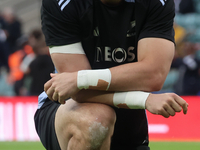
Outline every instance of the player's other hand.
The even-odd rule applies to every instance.
[[[76,94],[79,90],[77,87],[77,72],[71,73],[63,72],[65,73],[50,74],[52,78],[48,81],[46,82],[44,86],[44,90],[50,99],[54,101],[57,101],[62,104],[65,104],[65,100],[72,96]]]
[[[183,113],[186,114],[187,114],[188,107],[188,103],[186,101],[176,94],[172,93],[166,93],[162,94],[150,94],[146,101],[146,109],[153,114],[161,115],[167,118],[170,116],[174,116],[176,112],[181,112],[183,109]]]

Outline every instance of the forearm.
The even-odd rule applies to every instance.
[[[130,109],[145,109],[146,101],[150,93],[138,91],[120,92],[108,92],[92,90],[81,90],[80,92],[75,95],[77,96],[72,97],[74,100],[80,103],[100,103],[115,107],[119,108]]]
[[[144,62],[137,62],[135,63],[131,63],[116,67],[110,69],[112,77],[109,89],[111,91],[148,91],[148,92],[160,90],[160,89],[162,86],[167,75],[167,70],[166,72],[162,72],[162,70],[152,68],[151,65],[148,64]]]
[[[112,106],[114,106],[113,102],[113,98],[114,92],[103,91],[91,90],[83,90],[79,91],[74,97],[71,97],[76,101],[82,103],[100,103]]]
[[[88,81],[88,83],[81,82],[81,88],[90,89],[114,91],[148,91],[148,92],[152,91],[156,91],[161,89],[163,85],[170,68],[172,60],[174,56],[174,45],[172,42],[162,39],[156,39],[145,39],[140,42],[138,49],[138,62],[135,62],[117,66],[109,69],[109,71],[107,70],[98,71],[94,70],[82,73],[80,76],[84,75],[83,76],[84,81]],[[79,87],[79,81],[78,84]],[[101,87],[104,86],[104,88]],[[79,73],[78,76],[79,77]]]
[[[96,90],[103,91],[112,91],[116,92],[125,91],[152,91],[159,90],[162,86],[168,73],[174,53],[174,45],[172,42],[162,39],[151,38],[139,41],[138,52],[138,62],[135,62],[117,66],[109,69],[91,70],[88,62],[85,55],[74,55],[69,54],[63,55],[57,54],[52,56],[54,63],[59,72],[67,72],[55,77],[44,85],[47,92],[48,90],[50,97],[53,92],[50,91],[60,91],[52,97],[56,100],[59,94],[59,100],[63,100],[68,97],[73,96],[82,89]],[[67,64],[74,64],[72,65],[65,65]]]
[[[132,109],[145,109],[145,108],[154,114],[159,114],[167,117],[175,115],[175,112],[179,112],[183,109],[185,114],[187,111],[187,103],[182,99],[176,95],[172,94],[151,94],[144,92],[137,91],[121,92],[115,92],[103,91],[81,90],[77,88],[77,73],[76,71],[84,69],[90,69],[89,63],[86,61],[74,61],[78,58],[84,60],[85,56],[81,55],[54,55],[54,63],[55,61],[55,56],[59,61],[57,62],[63,62],[61,58],[64,57],[65,62],[67,62],[63,64],[67,64],[72,61],[74,62],[74,66],[68,65],[61,65],[62,63],[57,64],[56,67],[59,72],[65,72],[63,73],[55,74],[51,75],[52,79],[48,81],[45,85],[45,91],[51,100],[57,101],[64,104],[66,99],[70,97],[74,98],[78,102],[87,103],[85,102],[98,103],[102,103],[107,105],[114,106],[119,108]],[[106,74],[109,73],[114,76],[112,82],[117,79],[115,75],[117,72],[119,77],[124,74],[125,74],[119,82],[123,82],[120,84],[129,84],[132,79],[127,80],[127,82],[124,82],[128,76],[126,74],[135,74],[127,68],[123,66],[119,71],[120,65],[117,69],[117,67],[110,70],[106,69]],[[86,79],[90,81],[93,76],[98,79],[100,75],[101,76],[105,76],[104,72],[99,74],[98,70],[96,75],[91,74],[91,78]],[[100,77],[101,85],[104,84],[104,80],[102,83],[102,78]],[[93,73],[94,69],[89,71]],[[139,68],[138,73],[142,70]],[[116,85],[121,86],[117,82]],[[138,71],[136,70],[132,70],[133,68],[130,69],[133,71]],[[93,88],[99,88],[94,86],[93,86]],[[111,90],[113,85],[111,85]],[[143,69],[145,70],[149,68]],[[126,71],[130,71],[129,73]],[[125,86],[129,87],[128,85]],[[83,63],[86,62],[86,64]],[[96,83],[97,82],[91,82]],[[147,61],[150,62],[152,61]]]
[[[151,94],[144,92],[114,92],[116,93],[100,91],[85,90],[81,90],[76,96],[75,100],[81,103],[100,103],[108,105],[119,108],[128,109],[146,109],[152,113],[153,114],[161,115],[167,118],[170,116],[174,116],[176,112],[181,112],[179,111],[183,110],[184,114],[187,114],[188,104],[182,98],[177,95],[172,93],[156,94]]]
[[[136,63],[131,63],[115,67],[109,69],[95,70],[79,71],[78,76],[77,84],[79,89],[88,89],[110,91],[145,91],[149,92],[159,90],[162,86],[164,82],[167,75],[167,73],[170,67],[164,71],[161,69],[154,69],[150,67],[151,66],[144,62],[134,62]]]

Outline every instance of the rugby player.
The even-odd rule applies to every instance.
[[[41,12],[42,14],[42,28],[56,69],[58,74],[51,74],[52,79],[47,82],[44,87],[45,91],[39,97],[38,109],[35,115],[35,123],[37,132],[44,146],[48,150],[149,150],[148,127],[145,109],[154,114],[162,115],[167,118],[183,110],[184,114],[187,114],[188,105],[182,98],[177,95],[172,93],[158,94],[152,94],[149,92],[160,90],[168,73],[174,54],[174,32],[173,28],[174,8],[174,4],[173,0],[43,0]]]

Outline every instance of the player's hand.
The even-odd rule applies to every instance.
[[[51,74],[51,78],[52,77],[49,81],[45,83],[44,88],[45,91],[49,98],[50,99],[54,101],[57,101],[62,104],[65,104],[65,100],[70,97],[76,94],[79,90],[77,87],[77,72],[69,73],[65,72],[63,73]]]
[[[150,94],[146,101],[146,109],[153,114],[161,115],[167,118],[170,116],[174,116],[176,112],[181,112],[183,109],[183,113],[186,114],[187,114],[188,107],[188,103],[183,99],[179,96],[173,93],[166,93],[162,94]]]

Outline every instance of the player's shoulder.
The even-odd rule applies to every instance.
[[[174,0],[135,0],[136,4],[138,4],[142,5],[147,8],[150,7],[152,7],[156,5],[162,7],[169,6],[170,4],[170,6],[174,4]]]
[[[63,11],[75,9],[82,11],[80,10],[86,9],[92,5],[93,4],[92,1],[94,0],[43,0],[42,6],[45,8],[50,9],[59,8],[60,11]]]
[[[156,16],[161,15],[166,16],[168,13],[168,15],[170,14],[173,18],[175,11],[175,9],[174,0],[136,0],[136,9],[139,13],[140,14],[144,14],[149,16],[151,15]]]

